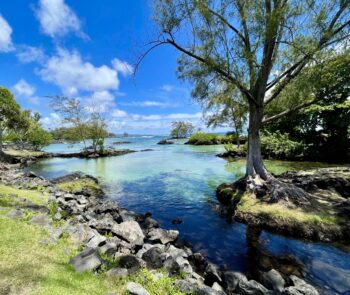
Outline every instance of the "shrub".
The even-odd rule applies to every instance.
[[[208,133],[198,132],[191,136],[188,142],[187,142],[188,144],[197,145],[208,145],[217,144],[218,142],[218,137],[217,135],[212,133]]]
[[[266,132],[261,138],[261,142],[262,154],[265,156],[274,158],[279,159],[293,159],[299,157],[303,155],[306,147],[304,143],[294,141],[290,139],[288,134],[281,134],[280,132],[272,133]]]

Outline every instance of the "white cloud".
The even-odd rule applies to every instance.
[[[16,94],[20,96],[25,96],[29,97],[33,95],[35,92],[35,87],[31,85],[23,79],[20,79],[13,87],[14,89]]]
[[[166,84],[167,85],[163,85],[161,88],[162,90],[168,92],[172,91],[174,87],[172,85]]]
[[[53,38],[58,37],[62,37],[72,32],[79,36],[79,37],[86,38],[88,37],[82,32],[81,26],[82,28],[81,22],[73,10],[62,0],[39,0],[39,7],[35,9],[36,15],[40,23],[41,29],[43,32]]]
[[[119,109],[114,109],[113,111],[112,109],[111,115],[112,117],[119,118],[124,118],[128,116],[127,112],[124,111]]]
[[[65,94],[70,95],[76,95],[79,90],[97,93],[112,90],[117,90],[119,86],[119,80],[116,70],[108,66],[104,65],[97,67],[89,62],[83,61],[79,53],[75,51],[70,52],[59,47],[57,55],[50,57],[41,70],[39,70],[39,74],[44,81],[51,82],[60,87]]]
[[[147,100],[145,101],[136,101],[126,102],[122,102],[119,104],[125,106],[144,107],[159,107],[163,108],[170,107],[175,107],[178,105],[174,104],[165,102],[157,101]]]
[[[12,29],[10,25],[8,23],[2,16],[0,13],[0,52],[8,52],[13,50],[14,48],[12,41],[11,34],[12,36]]]
[[[42,48],[35,47],[31,46],[29,46],[23,45],[25,46],[21,46],[17,51],[16,55],[20,62],[24,63],[28,63],[35,62],[42,63],[45,61],[46,57],[46,56]]]
[[[44,128],[50,129],[58,127],[61,122],[61,117],[56,113],[50,113],[50,115],[41,119],[40,121],[43,125]]]
[[[133,66],[132,66],[128,63],[126,61],[122,61],[116,58],[112,60],[112,63],[115,69],[119,72],[124,76],[128,76],[132,74],[134,70]]]

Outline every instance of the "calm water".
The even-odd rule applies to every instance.
[[[162,146],[155,144],[162,138],[150,136],[109,139],[106,144],[111,146],[113,141],[131,141],[132,144],[114,145],[118,148],[128,148],[136,150],[153,149],[152,151],[133,153],[118,157],[95,159],[52,159],[41,161],[30,168],[45,177],[55,177],[76,171],[82,171],[100,178],[105,185],[108,195],[124,207],[141,213],[152,212],[154,218],[160,222],[161,226],[180,230],[182,237],[191,242],[196,251],[200,251],[214,262],[234,270],[245,272],[254,277],[257,266],[269,268],[272,266],[281,270],[304,275],[307,280],[320,287],[323,294],[350,294],[350,253],[347,249],[319,243],[308,243],[283,237],[266,232],[254,233],[244,225],[239,223],[229,223],[217,214],[214,208],[217,203],[215,196],[215,189],[221,182],[231,182],[243,175],[245,168],[245,161],[228,162],[214,155],[223,150],[223,146],[212,146],[196,147],[185,145],[180,141],[173,145]],[[273,161],[266,164],[273,173],[280,173],[289,169],[321,166],[316,163],[294,163]],[[74,151],[80,149],[80,145],[71,146],[58,144],[49,146],[47,150],[53,152]],[[184,221],[179,225],[172,225],[171,221],[176,218]]]

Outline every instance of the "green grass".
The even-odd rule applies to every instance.
[[[61,189],[71,193],[79,192],[80,191],[84,188],[87,188],[91,193],[98,192],[100,189],[100,187],[94,180],[90,179],[80,179],[78,180],[74,180],[63,183],[58,184],[57,186]]]
[[[29,223],[32,213],[27,210],[24,218],[14,220],[6,217],[8,210],[1,210],[0,215],[0,234],[1,238],[0,249],[0,294],[59,295],[80,295],[90,294],[103,295],[110,293],[127,294],[126,287],[128,282],[133,281],[145,287],[151,295],[183,295],[174,286],[175,278],[166,276],[154,282],[151,272],[143,269],[137,274],[121,279],[106,276],[104,273],[95,274],[91,272],[79,273],[75,272],[69,263],[70,258],[76,254],[78,250],[73,247],[73,243],[66,234],[59,240],[57,245],[44,244],[39,241],[50,240],[48,233],[43,229]],[[54,214],[57,210],[56,205],[49,205],[47,196],[41,192],[16,189],[5,185],[0,185],[0,206],[9,207],[15,205],[19,198],[25,198],[35,203],[48,206]]]
[[[308,212],[302,209],[297,207],[293,208],[288,208],[282,204],[278,203],[270,204],[260,200],[256,199],[255,196],[248,194],[243,194],[239,203],[237,207],[237,212],[248,213],[255,215],[261,215],[266,216],[286,222],[293,222],[309,224],[339,225],[339,218],[324,211],[313,211]]]
[[[18,157],[35,157],[40,156],[44,154],[46,154],[42,151],[24,150],[19,150],[9,149],[4,151],[5,153],[11,156]]]
[[[31,201],[32,202],[39,205],[47,205],[48,200],[48,196],[44,193],[38,191],[32,190],[24,190],[18,189],[13,187],[0,184],[0,195],[4,196],[0,198],[0,206],[4,207],[8,207],[11,206],[20,201],[20,198],[24,198]]]

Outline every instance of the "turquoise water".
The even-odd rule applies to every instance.
[[[184,141],[178,141],[173,145],[156,145],[162,137],[148,137],[132,137],[106,140],[107,145],[111,145],[115,141],[131,141],[131,144],[115,145],[116,148],[127,148],[136,150],[153,149],[152,151],[139,152],[117,157],[94,159],[50,159],[42,161],[29,168],[46,177],[55,177],[76,171],[82,171],[100,178],[104,185],[108,195],[122,206],[141,213],[152,212],[154,218],[160,222],[161,226],[180,230],[182,237],[191,242],[196,251],[200,251],[214,262],[234,270],[245,272],[255,278],[258,264],[261,268],[274,266],[273,267],[303,275],[314,284],[320,287],[324,294],[336,294],[341,292],[350,291],[350,253],[346,249],[325,244],[305,242],[286,238],[264,231],[255,237],[259,243],[254,242],[246,226],[239,223],[230,223],[218,215],[215,209],[217,202],[215,196],[215,189],[221,182],[231,182],[244,174],[245,166],[244,161],[228,162],[214,155],[224,150],[223,146],[205,146],[199,147],[184,145]],[[286,170],[321,166],[316,163],[298,163],[267,161],[267,166],[273,173],[280,173]],[[47,151],[55,152],[75,151],[82,147],[78,144],[70,147],[66,145],[59,144],[48,146]],[[184,221],[179,225],[172,225],[174,218]]]

